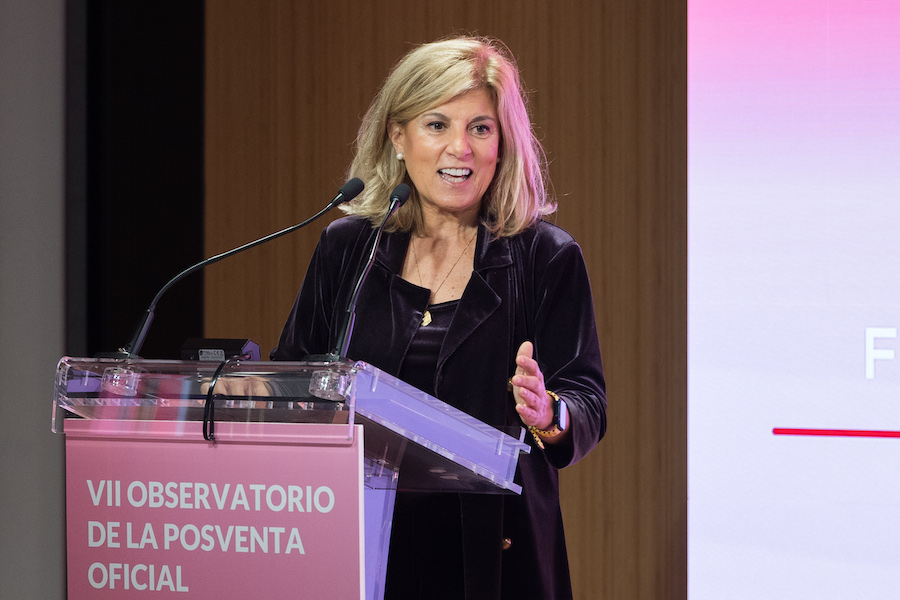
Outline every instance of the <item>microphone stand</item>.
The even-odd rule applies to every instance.
[[[345,314],[343,325],[338,336],[335,346],[329,354],[308,356],[306,360],[330,362],[335,362],[346,358],[355,322],[356,315],[355,310],[361,289],[373,265],[377,249],[386,224],[390,218],[407,200],[411,192],[408,185],[402,183],[395,187],[391,194],[390,204],[388,210],[376,231],[375,239],[366,262],[352,292]]]

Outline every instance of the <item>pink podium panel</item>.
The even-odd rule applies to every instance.
[[[363,428],[357,425],[351,441],[346,425],[287,423],[218,423],[215,443],[203,441],[200,422],[69,419],[66,425],[68,592],[70,600],[146,598],[149,590],[155,598],[312,598],[345,599],[364,598],[363,469]]]

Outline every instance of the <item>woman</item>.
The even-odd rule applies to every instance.
[[[557,470],[582,458],[598,443],[606,428],[605,389],[589,284],[581,250],[569,234],[541,219],[555,209],[544,189],[545,158],[533,134],[514,61],[502,45],[489,39],[455,38],[417,47],[395,66],[364,117],[350,174],[367,182],[363,195],[344,209],[352,216],[335,221],[324,232],[272,359],[296,360],[332,349],[358,269],[366,257],[373,229],[386,215],[390,191],[401,181],[413,188],[410,200],[393,216],[359,300],[348,358],[367,361],[495,427],[528,426],[534,451],[520,459],[517,481],[523,486],[522,496],[398,493],[388,569],[386,598],[572,598],[559,503]]]

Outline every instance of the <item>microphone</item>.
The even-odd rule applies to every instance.
[[[411,191],[409,186],[404,183],[400,183],[391,191],[389,208],[383,220],[376,231],[375,239],[368,258],[357,281],[345,312],[345,319],[334,348],[330,354],[325,357],[327,361],[336,361],[346,357],[356,318],[355,311],[361,289],[367,276],[373,265],[376,253],[383,231],[388,220],[409,198]]]
[[[152,322],[157,304],[164,293],[173,285],[185,277],[207,266],[238,253],[290,233],[309,224],[340,204],[353,199],[364,189],[364,183],[358,178],[353,178],[344,184],[329,204],[309,219],[238,247],[206,259],[186,269],[167,282],[156,295],[141,319],[128,343],[115,352],[105,352],[96,354],[94,358],[139,358],[138,354]]]

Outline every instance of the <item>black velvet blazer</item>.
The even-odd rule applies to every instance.
[[[521,426],[507,382],[515,370],[515,354],[522,341],[533,340],[536,358],[544,375],[546,387],[566,400],[572,430],[567,442],[520,457],[517,480],[523,487],[522,496],[461,495],[466,598],[539,598],[549,600],[572,598],[559,500],[557,470],[578,461],[595,447],[607,429],[605,387],[589,281],[580,247],[566,231],[542,220],[522,234],[509,238],[494,238],[482,225],[478,232],[473,273],[459,303],[438,357],[434,389],[423,390],[495,427]],[[367,257],[373,231],[368,221],[348,216],[331,223],[323,233],[277,347],[271,353],[272,360],[299,360],[310,354],[321,354],[332,350],[359,267]],[[408,232],[384,235],[373,267],[362,290],[347,358],[365,361],[396,376],[428,303],[430,292],[399,277],[410,240]],[[508,549],[501,550],[504,537],[512,541]]]

